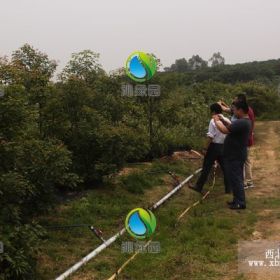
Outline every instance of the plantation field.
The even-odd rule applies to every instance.
[[[176,219],[181,212],[199,198],[199,194],[192,193],[186,186],[161,207],[155,211],[158,223],[157,229],[152,239],[160,242],[162,252],[154,254],[138,254],[136,258],[126,266],[118,279],[129,279],[133,280],[142,279],[192,279],[196,280],[211,279],[265,279],[250,275],[238,275],[237,268],[237,240],[245,240],[266,239],[275,240],[279,239],[280,219],[280,191],[279,184],[280,156],[280,143],[278,138],[280,133],[280,122],[258,122],[256,126],[256,144],[253,150],[255,182],[256,188],[247,190],[248,209],[244,211],[234,211],[227,209],[225,202],[230,199],[230,195],[224,195],[222,183],[219,172],[215,187],[205,201],[194,208],[176,225]],[[47,217],[41,218],[41,223],[48,224],[72,224],[79,223],[92,224],[102,229],[104,237],[108,238],[117,232],[124,224],[125,217],[129,210],[138,207],[147,207],[158,200],[166,193],[172,189],[175,182],[167,172],[169,170],[176,174],[181,180],[189,175],[201,165],[201,160],[191,160],[183,158],[166,157],[153,162],[131,165],[115,178],[114,183],[109,184],[104,188],[96,189],[89,191],[78,198],[72,198],[59,206]],[[39,256],[39,270],[41,279],[53,279],[101,243],[87,228],[62,231],[49,231],[47,236],[40,246],[41,252]],[[121,251],[121,242],[132,240],[126,233],[116,242],[74,274],[70,279],[107,279],[132,255]],[[211,183],[209,179],[208,189]]]

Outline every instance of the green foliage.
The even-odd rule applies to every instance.
[[[42,238],[44,234],[44,230],[39,226],[35,224],[26,224],[21,226],[16,226],[4,225],[2,231],[2,226],[0,231],[1,235],[1,239],[4,244],[4,252],[0,256],[0,277],[5,277],[2,279],[21,279],[23,280],[36,279],[36,270],[34,269],[36,264],[36,257],[39,253],[37,249],[40,238]]]
[[[23,95],[25,91],[21,86],[12,86],[5,89],[5,94],[0,100],[0,113],[1,111],[0,118],[0,139],[3,138],[10,140],[16,137],[23,132],[23,129],[26,128],[26,122],[30,115],[30,111],[28,109],[26,105],[26,99]]]
[[[247,83],[238,85],[241,90],[247,94],[249,103],[254,109],[255,114],[263,119],[269,119],[271,120],[280,118],[280,112],[279,108],[280,104],[280,100],[279,95],[276,90],[272,87],[262,84],[258,82],[251,82]]]
[[[35,194],[35,187],[26,179],[20,174],[16,172],[11,172],[3,174],[0,178],[1,188],[0,198],[1,204],[0,216],[1,218],[1,224],[9,223],[16,224],[20,224],[22,216],[24,212],[28,211],[28,202]]]
[[[211,67],[217,67],[225,64],[225,58],[223,57],[222,56],[220,52],[216,52],[218,53],[214,53],[212,57],[211,57],[209,61],[211,62]]]
[[[77,175],[68,171],[71,164],[70,152],[60,145],[45,141],[39,140],[20,139],[20,141],[1,143],[0,155],[2,159],[0,167],[0,202],[1,206],[0,213],[0,239],[4,243],[5,253],[0,255],[0,261],[1,273],[3,273],[7,279],[35,279],[35,254],[41,233],[40,227],[36,229],[33,224],[32,217],[41,211],[49,209],[54,202],[55,189],[65,186],[74,188],[79,181]]]
[[[187,61],[185,58],[177,59],[174,64],[172,64],[169,68],[165,68],[165,71],[172,72],[184,72],[191,71],[199,69],[203,69],[207,67],[208,66],[208,62],[204,60],[198,55],[194,55]]]
[[[35,273],[37,245],[42,235],[42,229],[33,223],[33,219],[40,211],[49,209],[54,202],[54,195],[60,189],[76,187],[80,181],[77,175],[71,172],[72,166],[71,153],[62,142],[54,138],[46,138],[42,133],[43,109],[46,105],[49,89],[49,82],[56,65],[47,56],[27,45],[14,52],[10,62],[6,59],[0,61],[0,79],[4,84],[3,89],[5,94],[0,99],[0,206],[0,239],[4,244],[4,253],[0,255],[0,278],[11,279],[35,279]]]
[[[19,49],[13,52],[11,62],[6,58],[0,60],[0,81],[1,81],[7,84],[19,84],[24,86],[28,91],[33,87],[44,86],[48,83],[54,72],[56,68],[56,62],[49,59],[47,55],[35,49],[31,46],[29,44],[25,44]]]
[[[104,71],[98,61],[100,55],[90,50],[85,50],[78,53],[73,53],[70,60],[60,75],[60,80],[76,79],[80,80],[81,79],[89,83],[93,82],[96,78],[98,74],[103,73],[104,73]]]
[[[125,189],[132,193],[139,194],[143,194],[145,189],[151,188],[153,186],[162,184],[162,180],[156,176],[154,175],[157,175],[153,173],[141,172],[135,172],[121,178],[121,183]]]

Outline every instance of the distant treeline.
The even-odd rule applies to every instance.
[[[74,54],[55,83],[52,78],[58,65],[45,54],[27,44],[12,53],[12,58],[0,57],[0,206],[0,239],[4,244],[5,252],[0,255],[0,279],[36,279],[36,253],[37,243],[44,231],[40,226],[36,225],[36,215],[44,211],[48,211],[55,201],[56,193],[71,189],[78,191],[85,187],[92,187],[97,182],[101,182],[110,174],[116,172],[128,162],[148,160],[168,154],[179,149],[201,148],[209,119],[209,105],[221,99],[229,103],[237,92],[246,92],[250,103],[259,118],[279,118],[279,105],[278,84],[280,69],[280,60],[232,65],[224,65],[224,61],[217,55],[211,67],[192,61],[194,66],[183,71],[176,69],[176,64],[165,72],[158,73],[149,83],[161,85],[161,95],[157,97],[134,97],[122,96],[121,87],[123,83],[133,83],[120,71],[107,75],[98,61],[99,55],[89,50]]]
[[[209,61],[211,64],[204,60],[198,55],[193,56],[188,60],[184,58],[178,59],[169,67],[164,68],[167,75],[171,72],[179,73],[183,73],[183,77],[187,80],[188,83],[198,82],[202,82],[207,80],[211,80],[224,83],[234,83],[241,82],[258,81],[262,83],[274,83],[280,84],[280,59],[273,59],[275,60],[249,62],[240,64],[230,65],[225,64],[225,60],[219,52],[213,54]]]

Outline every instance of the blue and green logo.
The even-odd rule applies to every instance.
[[[136,51],[129,56],[126,62],[126,72],[129,77],[133,80],[137,82],[144,82],[150,80],[154,75],[156,71],[157,67],[157,63],[155,58],[151,55],[143,52],[137,51]]]
[[[141,208],[136,208],[129,212],[129,213],[126,218],[125,222],[125,226],[128,233],[133,237],[139,239],[143,239],[147,238],[152,235],[155,230],[156,226],[156,219],[154,215],[150,210]]]

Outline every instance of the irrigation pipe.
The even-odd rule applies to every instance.
[[[190,206],[180,214],[179,215],[177,219],[177,222],[185,216],[190,210],[191,209],[200,203],[201,203],[201,201],[206,199],[206,198],[210,193],[213,189],[215,185],[216,179],[216,170],[217,166],[215,163],[214,168],[214,172],[213,181],[211,186],[207,192],[203,195],[202,199],[199,200]],[[113,280],[117,278],[117,277],[130,262],[139,254],[139,251],[138,251],[127,260],[111,277],[106,280]],[[144,245],[144,249],[145,248],[149,245],[152,240],[150,240]]]
[[[126,228],[122,228],[119,232],[107,240],[75,264],[62,274],[55,279],[58,280],[63,280],[75,272],[82,266],[95,257],[102,251],[113,243],[121,236],[126,232]],[[172,190],[161,199],[153,205],[150,209],[155,209],[157,208],[173,195],[180,189],[197,174],[202,170],[201,168],[197,170],[194,173],[188,177]]]
[[[205,200],[206,198],[210,193],[213,189],[215,185],[216,179],[216,171],[217,165],[215,164],[214,168],[214,172],[213,181],[211,186],[207,192],[205,193],[201,199],[197,201],[187,208],[180,214],[179,215],[177,219],[177,222],[179,222],[191,209],[201,203],[201,201]]]
[[[180,184],[167,194],[161,199],[157,202],[151,207],[151,210],[158,208],[161,205],[168,199],[173,195],[180,189],[189,181],[198,173],[201,172],[202,168],[201,168],[197,170],[194,173],[188,177],[183,181]]]

